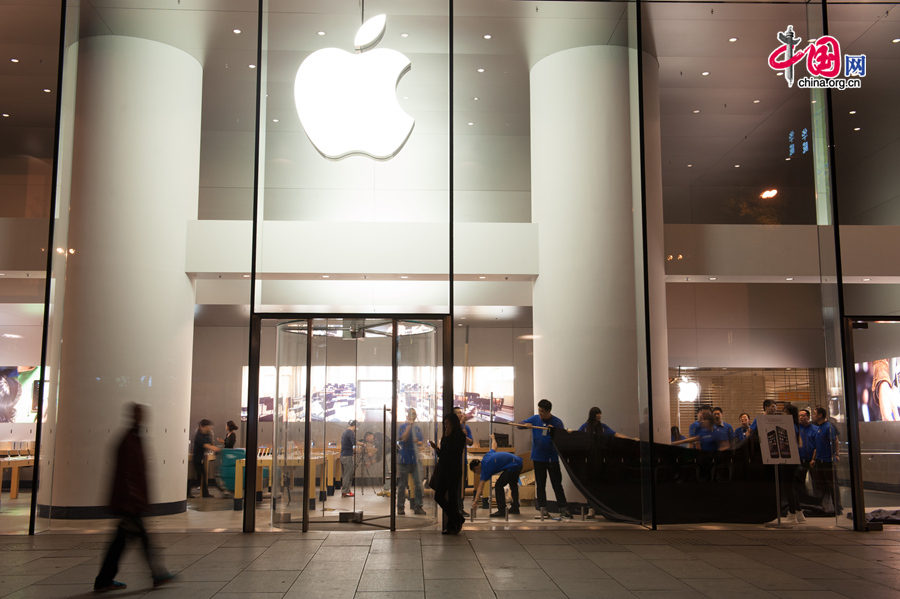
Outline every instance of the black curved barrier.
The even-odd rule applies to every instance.
[[[654,444],[653,474],[656,478],[656,510],[657,524],[683,524],[713,522],[730,523],[764,523],[776,519],[774,466],[763,466],[758,441],[753,435],[730,450],[711,452],[663,444]],[[569,476],[597,513],[612,521],[640,523],[642,512],[642,468],[641,455],[648,455],[647,443],[608,435],[550,430],[554,441]]]

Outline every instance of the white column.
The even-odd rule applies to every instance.
[[[613,46],[591,46],[564,50],[540,60],[531,71],[532,219],[538,226],[539,273],[533,292],[535,402],[545,397],[553,402],[553,411],[570,428],[576,428],[586,420],[590,406],[600,406],[604,421],[620,433],[638,437],[642,410],[638,402],[638,360],[636,319],[644,316],[636,312],[635,269],[635,228],[632,179],[632,148],[639,143],[631,123],[629,57],[629,48]],[[647,198],[652,217],[648,235],[662,235],[661,198]],[[662,238],[648,243],[652,277],[663,278],[662,268],[654,268],[654,260],[661,260]],[[659,315],[657,296],[662,280],[651,284],[651,310],[655,320]],[[654,402],[656,420],[668,419],[667,401]],[[653,355],[654,370],[667,368],[667,357]],[[655,396],[663,399],[656,388],[660,377],[653,375]],[[658,351],[658,339],[654,337],[653,350]],[[665,312],[660,326],[665,330]]]
[[[149,407],[144,435],[152,504],[166,504],[167,511],[184,511],[188,441],[194,304],[192,283],[185,274],[186,222],[196,218],[199,174],[202,68],[196,59],[179,49],[149,40],[119,36],[98,36],[79,41],[68,241],[64,301],[62,308],[62,341],[52,486],[43,481],[38,498],[44,514],[49,503],[57,516],[85,514],[107,503],[115,446],[124,430],[124,405],[137,401]]]

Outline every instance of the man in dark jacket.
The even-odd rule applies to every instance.
[[[172,580],[173,576],[160,565],[154,556],[142,518],[149,505],[146,463],[140,432],[140,428],[143,418],[143,408],[138,404],[132,404],[131,409],[132,422],[130,428],[118,446],[109,507],[111,512],[121,517],[115,536],[108,549],[100,571],[94,582],[94,592],[125,589],[127,585],[114,579],[118,569],[118,563],[125,546],[128,537],[138,537],[141,541],[144,553],[151,571],[154,587]]]

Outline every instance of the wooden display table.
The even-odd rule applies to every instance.
[[[318,487],[315,481],[320,480],[323,486],[326,479],[325,456],[313,456],[309,459],[310,465],[310,473],[312,484],[307,484],[307,499],[315,502]],[[241,509],[245,491],[244,472],[246,465],[246,459],[240,459],[235,461],[235,478],[234,503],[236,511]],[[256,487],[255,492],[257,501],[262,500],[263,486],[263,468],[270,468],[270,486],[274,484],[280,484],[279,481],[272,482],[272,468],[273,458],[270,454],[266,456],[257,457]],[[302,454],[289,457],[279,456],[278,464],[282,469],[286,468],[291,469],[290,482],[290,488],[294,488],[294,475],[293,470],[297,468],[304,469],[304,459]]]
[[[10,495],[10,499],[16,499],[18,496],[20,477],[19,469],[34,466],[34,460],[33,456],[21,456],[19,457],[10,457],[0,458],[0,481],[4,470],[8,468],[11,470]]]

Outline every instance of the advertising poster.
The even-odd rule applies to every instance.
[[[784,414],[780,415],[761,415],[756,418],[763,463],[767,465],[784,464],[800,464],[799,449],[793,418],[789,415]]]
[[[855,379],[859,418],[861,422],[900,421],[900,370],[900,358],[894,357],[855,364]]]

